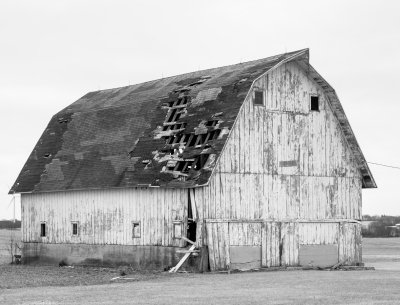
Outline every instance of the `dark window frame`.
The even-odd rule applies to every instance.
[[[183,233],[183,221],[181,220],[177,220],[173,221],[173,238],[176,239],[182,239]],[[179,236],[176,235],[176,232],[179,231]]]
[[[265,95],[264,90],[259,89],[255,89],[254,91],[254,95],[253,104],[256,106],[264,106],[265,104]]]
[[[79,236],[79,223],[75,221],[76,222],[72,222],[72,236]]]
[[[320,111],[320,102],[319,95],[313,94],[311,95],[310,96],[310,111],[318,111],[316,112]]]
[[[141,230],[140,221],[132,221],[132,239],[139,238],[141,238]]]
[[[40,225],[40,237],[46,237],[47,235],[47,227],[46,222],[41,222]]]

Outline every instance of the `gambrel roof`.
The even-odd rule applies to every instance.
[[[363,187],[377,187],[334,90],[309,64],[308,48],[254,61],[170,77],[130,86],[113,89],[90,92],[66,108],[54,115],[32,152],[9,193],[55,191],[124,187],[193,187],[206,185],[240,109],[255,80],[278,65],[295,59],[325,91],[349,145],[353,152],[363,177]]]

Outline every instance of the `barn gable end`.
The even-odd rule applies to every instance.
[[[362,176],[356,159],[347,142],[324,89],[319,86],[295,60],[273,69],[254,83],[253,88],[241,109],[218,161],[208,187],[196,189],[196,200],[204,203],[202,212],[207,223],[208,243],[211,250],[210,263],[215,269],[240,267],[237,255],[238,247],[242,247],[243,261],[257,261],[256,257],[250,258],[245,253],[256,248],[258,267],[305,264],[311,258],[329,264],[332,260],[336,262],[346,260],[350,263],[361,262],[361,242],[360,233]],[[311,96],[319,96],[319,111],[312,111],[310,105]],[[255,94],[258,90],[264,93],[264,106],[255,104]],[[230,243],[220,244],[220,238],[215,232],[228,235]],[[334,257],[327,253],[337,253]]]

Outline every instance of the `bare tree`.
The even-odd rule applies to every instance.
[[[19,255],[21,252],[21,245],[15,235],[16,235],[15,229],[10,229],[10,237],[8,242],[7,249],[11,257],[11,264],[15,263],[15,262],[19,263],[19,259],[17,262],[15,259],[15,255]]]

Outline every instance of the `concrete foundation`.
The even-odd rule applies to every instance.
[[[134,268],[141,269],[152,269],[163,270],[176,265],[184,254],[176,251],[183,248],[156,246],[142,246],[120,245],[100,245],[78,244],[61,244],[39,243],[24,243],[22,253],[22,261],[26,264],[58,264],[62,261],[69,265],[100,265],[105,266],[130,265]],[[183,267],[194,269],[198,266],[198,258],[191,258]]]

